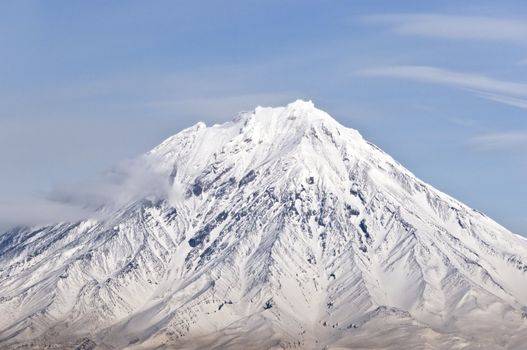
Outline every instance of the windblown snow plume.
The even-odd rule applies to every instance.
[[[15,229],[0,236],[0,347],[10,349],[34,348],[125,349],[356,349],[524,349],[527,342],[527,240],[510,232],[482,214],[427,185],[371,143],[364,140],[357,131],[342,126],[310,102],[297,101],[283,108],[258,108],[224,124],[206,127],[202,122],[179,133],[141,157],[153,174],[131,180],[124,188],[137,186],[148,190],[121,196],[111,189],[96,194],[94,202],[103,215],[90,219],[48,226]]]

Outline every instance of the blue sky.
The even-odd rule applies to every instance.
[[[365,137],[380,146],[425,181],[484,212],[517,233],[527,234],[527,3],[520,1],[403,1],[98,1],[16,1],[0,3],[0,212],[0,222],[33,206],[40,210],[34,195],[64,184],[92,179],[115,163],[150,149],[168,136],[200,120],[210,124],[230,120],[238,111],[251,109],[258,105],[281,105],[298,98],[310,99],[345,125],[359,130]]]

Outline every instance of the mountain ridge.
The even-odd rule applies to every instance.
[[[491,344],[497,348],[520,349],[527,333],[527,240],[513,234],[485,216],[416,178],[410,171],[352,129],[345,128],[310,102],[298,100],[285,107],[256,109],[239,115],[233,121],[208,127],[203,122],[179,132],[139,158],[147,168],[165,180],[165,194],[155,193],[130,201],[103,218],[11,231],[0,237],[0,313],[10,316],[0,321],[0,345],[15,348],[28,345],[41,346],[148,349],[153,348],[293,348],[312,349],[365,348],[420,349],[425,347],[470,349]]]

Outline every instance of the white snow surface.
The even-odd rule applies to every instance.
[[[166,178],[168,192],[131,201],[103,218],[39,227],[14,229],[0,236],[0,349],[284,349],[525,349],[527,342],[527,242],[485,216],[426,184],[377,147],[363,139],[357,131],[344,127],[311,103],[299,100],[280,108],[256,108],[224,124],[208,127],[201,122],[171,137],[139,159]]]

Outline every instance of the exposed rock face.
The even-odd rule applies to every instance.
[[[489,218],[427,185],[352,129],[345,128],[309,102],[298,101],[282,108],[259,108],[225,124],[207,128],[202,122],[173,136],[141,158],[165,176],[171,188],[165,196],[152,196],[129,203],[104,219],[13,230],[0,236],[0,347],[7,348],[52,346],[85,349],[100,348],[257,349],[280,348],[320,349],[365,348],[423,349],[426,343],[433,348],[523,348],[527,342],[527,240],[507,231]]]

